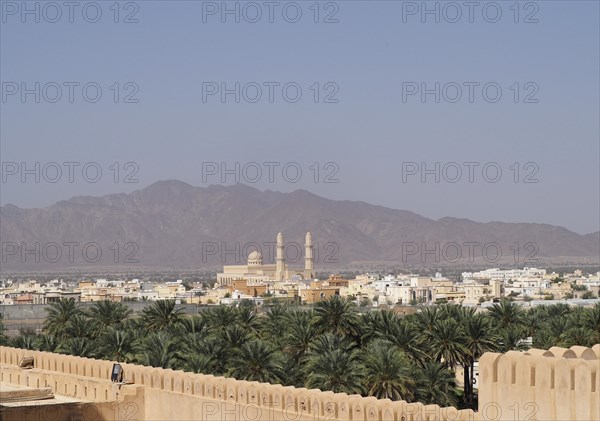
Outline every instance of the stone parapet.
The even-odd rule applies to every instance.
[[[123,363],[124,379],[134,384],[121,387],[109,381],[113,362],[37,351],[0,347],[1,382],[34,387],[51,387],[57,394],[76,397],[83,401],[98,402],[129,402],[138,415],[134,418],[123,418],[142,420],[229,420],[242,421],[273,420],[306,421],[329,420],[366,421],[525,420],[599,420],[600,360],[600,344],[592,348],[574,347],[570,349],[554,348],[547,351],[533,349],[525,353],[512,351],[505,354],[487,353],[479,361],[479,412],[397,401],[255,382],[195,373]],[[34,357],[34,369],[18,368],[19,361],[26,356]]]
[[[477,420],[476,414],[470,410],[462,410],[402,401],[380,400],[373,398],[270,384],[237,380],[229,378],[122,363],[125,380],[142,389],[145,393],[129,392],[137,397],[136,404],[140,406],[138,413],[151,414],[151,420],[171,419],[184,420],[259,420],[361,420],[365,421],[462,420]],[[120,401],[119,393],[109,379],[113,362],[58,354],[5,347],[0,347],[0,361],[2,365],[2,382],[26,386],[51,387],[58,393],[94,402]],[[18,367],[19,361],[26,356],[34,357],[34,369],[25,370]],[[126,386],[120,391],[131,390],[131,386]]]
[[[512,351],[505,354],[485,353],[479,361],[479,412],[483,419],[492,420],[578,420],[587,421],[600,419],[600,345],[595,345],[592,349],[578,346],[568,348],[552,347],[548,351],[532,349],[524,353]]]

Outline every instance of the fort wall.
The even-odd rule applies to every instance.
[[[80,399],[83,404],[98,404],[88,411],[95,415],[88,420],[139,420],[276,421],[303,421],[334,420],[356,421],[511,420],[599,420],[600,362],[600,344],[591,349],[579,347],[569,349],[553,348],[547,351],[533,349],[525,353],[511,351],[505,354],[486,353],[480,360],[479,388],[479,411],[464,410],[367,397],[238,380],[222,377],[122,363],[125,380],[133,384],[120,386],[109,381],[113,362],[37,351],[0,347],[0,382],[33,387],[50,387],[58,394]],[[33,369],[18,368],[19,360],[29,355],[36,361]]]
[[[592,349],[575,346],[569,349],[554,347],[546,351],[542,350],[532,349],[524,353],[512,351],[505,354],[485,353],[479,361],[479,413],[483,419],[492,420],[595,420],[600,420],[600,345],[595,345]]]

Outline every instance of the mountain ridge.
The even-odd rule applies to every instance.
[[[250,243],[272,243],[278,231],[284,232],[286,242],[293,243],[303,253],[304,234],[311,230],[320,259],[332,251],[324,250],[327,244],[336,248],[334,262],[315,262],[315,266],[348,265],[357,262],[381,261],[429,266],[455,262],[447,251],[461,251],[461,262],[466,261],[469,243],[480,243],[482,255],[472,256],[494,267],[495,260],[483,252],[483,245],[496,244],[502,257],[498,262],[510,261],[519,267],[534,262],[521,261],[523,256],[550,258],[590,258],[596,262],[600,253],[600,231],[582,235],[559,226],[534,223],[479,222],[464,218],[446,217],[434,220],[407,210],[389,208],[360,201],[331,200],[302,189],[287,193],[259,189],[243,184],[197,187],[178,180],[162,180],[127,194],[119,193],[102,196],[77,196],[57,202],[45,208],[23,209],[11,204],[0,206],[3,271],[50,267],[75,266],[140,265],[156,267],[218,267],[226,263],[243,263]],[[67,242],[99,245],[103,256],[97,261],[76,253],[72,261],[63,257],[57,262],[43,253],[50,243],[56,243],[64,256]],[[137,246],[134,262],[124,262],[124,256]],[[208,253],[207,244],[218,244],[216,255]],[[263,250],[263,254],[269,262],[274,258]],[[293,262],[302,267],[303,256]],[[35,250],[36,244],[42,249],[39,253]]]

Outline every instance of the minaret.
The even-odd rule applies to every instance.
[[[311,279],[314,277],[313,270],[314,266],[313,259],[313,255],[312,236],[310,232],[307,232],[305,240],[305,260],[304,279]]]
[[[283,280],[284,276],[285,267],[284,256],[284,242],[283,235],[280,231],[277,235],[276,244],[276,270],[275,277],[277,281]]]

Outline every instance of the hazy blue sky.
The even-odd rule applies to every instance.
[[[26,2],[29,9],[39,8],[39,24],[34,13],[22,15],[23,2],[1,2],[1,149],[3,168],[0,202],[38,208],[75,195],[134,191],[161,179],[179,179],[198,186],[221,183],[218,174],[203,178],[203,162],[224,162],[229,168],[250,163],[279,162],[273,184],[267,178],[267,166],[255,187],[283,191],[303,188],[327,198],[357,200],[413,211],[432,218],[451,216],[490,221],[552,223],[583,233],[599,230],[600,174],[599,91],[599,3],[595,1],[549,1],[527,2],[475,2],[472,17],[465,3],[427,2],[427,9],[440,8],[439,24],[434,14],[421,15],[425,3],[394,1],[275,2],[271,24],[267,2],[227,2],[228,9],[240,8],[239,24],[233,14],[222,16],[223,2],[179,1],[96,2],[80,2],[71,15],[63,2]],[[455,177],[455,167],[447,164],[438,184],[430,174],[422,183],[419,174],[402,176],[413,162],[431,169],[452,162],[460,163],[464,174],[454,184],[445,180]],[[304,171],[296,184],[282,178],[281,167],[287,163],[297,163]],[[104,171],[96,184],[82,179],[82,165],[94,162]],[[240,103],[231,95],[202,95],[223,82],[231,90],[240,82]],[[402,96],[412,87],[432,89],[440,82],[440,103],[435,102],[434,94]],[[13,162],[33,168],[40,162],[40,182],[14,169]],[[137,164],[136,183],[124,183],[122,178],[136,167],[123,168],[128,161]],[[483,179],[482,168],[487,162],[488,180],[499,166],[503,171],[496,184]],[[53,184],[49,182],[55,175],[52,162],[62,163],[63,173]],[[40,83],[38,104],[34,93],[21,97],[22,88],[35,90],[35,82]],[[64,162],[78,162],[71,184]],[[336,183],[324,183],[323,178],[337,166]],[[465,161],[478,163],[471,183]],[[280,88],[288,82],[292,84],[286,102]],[[303,89],[300,99],[293,104],[294,85]],[[276,82],[272,104],[266,82]],[[469,102],[468,82],[475,82],[473,102]],[[312,164],[317,162],[322,169],[315,183]],[[452,103],[457,85],[462,88],[462,99]],[[254,103],[256,83],[262,88],[262,98]],[[92,104],[96,85],[102,89],[102,97]],[[70,103],[68,82],[73,82],[74,101]],[[502,98],[492,103],[497,87],[502,89]],[[257,6],[261,9],[262,18],[253,24]],[[247,166],[246,181],[255,175],[251,166]],[[462,16],[455,24],[456,6],[461,8]],[[113,163],[121,167],[116,184]],[[63,97],[53,103],[59,85]],[[486,101],[481,87],[489,83]],[[87,96],[83,97],[82,86],[89,83]],[[126,95],[139,101],[124,104]],[[94,166],[89,166],[88,181],[93,177]],[[97,8],[103,13],[96,24],[95,19]],[[296,9],[303,14],[294,24]],[[288,177],[294,178],[294,167],[289,168]],[[324,103],[326,96],[338,102]],[[519,162],[518,176],[512,165]]]

